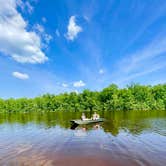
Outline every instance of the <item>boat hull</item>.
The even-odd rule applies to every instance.
[[[100,119],[92,120],[82,120],[78,119],[74,120],[71,120],[71,122],[79,125],[88,124],[95,123],[102,122],[105,120],[102,118],[98,118]]]

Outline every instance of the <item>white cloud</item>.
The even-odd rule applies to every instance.
[[[60,33],[58,29],[56,29],[56,32],[55,32],[58,37],[60,37]]]
[[[111,79],[113,80],[120,85],[121,84],[128,83],[132,81],[134,82],[137,80],[138,80],[142,81],[142,77],[146,75],[148,79],[148,75],[152,74],[156,75],[159,70],[162,70],[166,68],[165,60],[166,46],[165,48],[166,42],[166,38],[162,36],[164,36],[165,35],[160,35],[156,37],[149,43],[148,43],[143,47],[137,50],[131,54],[125,55],[117,64],[116,70],[113,72],[111,78],[109,78],[109,80]],[[149,77],[151,82],[155,77],[153,76],[151,77]]]
[[[40,36],[36,33],[32,31],[27,31],[27,23],[16,9],[16,0],[6,0],[4,4],[4,0],[0,0],[0,47],[0,51],[7,55],[12,57],[15,61],[22,63],[34,63],[32,64],[38,63],[42,63],[48,60],[48,59],[44,53],[41,49],[41,40]]]
[[[24,1],[21,0],[15,0],[17,5],[18,5],[24,13],[26,11],[31,14],[32,13],[34,9],[32,5],[31,5],[29,1],[22,2]]]
[[[62,83],[62,86],[66,88],[67,86],[68,88],[68,84],[64,83]]]
[[[24,73],[17,72],[13,72],[12,75],[17,78],[20,79],[24,80],[29,79],[29,75]]]
[[[22,0],[16,0],[16,5],[20,7],[23,12],[25,8],[25,2],[24,4]]]
[[[34,26],[34,30],[35,30],[40,33],[43,33],[45,31],[43,26],[39,24],[35,24]]]
[[[31,14],[32,13],[34,8],[33,7],[27,0],[25,3],[26,8],[29,14],[30,13]]]
[[[73,83],[73,86],[76,87],[82,87],[86,85],[82,80],[78,81],[77,81]]]
[[[122,72],[123,71],[127,73],[133,72],[135,70],[141,70],[144,64],[150,62],[150,60],[154,59],[155,61],[155,57],[157,60],[157,56],[161,56],[160,55],[165,53],[166,51],[166,46],[165,48],[166,42],[166,38],[160,38],[162,37],[158,38],[157,38],[143,48],[138,50],[134,53],[129,55],[126,55],[124,59],[121,60],[119,64],[119,68],[122,68]],[[152,67],[148,65],[150,68]]]
[[[89,17],[85,15],[83,17],[88,23],[90,21]]]
[[[131,80],[135,78],[149,74],[157,71],[163,68],[166,68],[166,64],[164,62],[163,64],[159,63],[160,64],[156,64],[152,67],[154,68],[149,68],[145,69],[142,71],[141,71],[135,73],[131,73],[128,75],[124,77],[120,77],[122,78],[118,81],[116,82],[119,83],[123,83],[123,82]]]
[[[41,25],[39,24],[35,24],[33,27],[33,28],[39,36],[43,39],[45,43],[43,44],[46,48],[47,46],[50,42],[52,40],[52,36],[48,34],[45,32],[45,28]]]
[[[82,32],[82,27],[76,24],[76,17],[75,16],[71,16],[69,20],[69,23],[67,28],[68,30],[66,35],[65,35],[67,39],[72,41],[77,37],[78,33]]]
[[[44,17],[42,17],[42,22],[45,23],[47,22],[47,19]]]
[[[45,32],[44,36],[43,36],[46,43],[47,44],[49,44],[52,39],[52,36],[46,33]]]
[[[99,72],[99,74],[104,74],[104,70],[102,69],[100,69]]]

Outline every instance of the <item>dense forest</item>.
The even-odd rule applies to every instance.
[[[68,93],[65,93],[57,95],[47,94],[34,98],[24,98],[14,99],[12,98],[4,100],[5,99],[0,99],[0,112],[33,112],[37,111],[41,112],[50,111],[94,111],[94,110],[98,111],[105,110],[109,111],[114,110],[166,110],[166,84],[161,84],[153,86],[146,85],[133,84],[124,88],[118,88],[118,85],[112,84],[101,91],[95,91],[85,90],[81,93],[72,92]]]

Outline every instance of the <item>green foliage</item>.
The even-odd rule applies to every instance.
[[[11,98],[6,100],[0,99],[0,112],[40,112],[63,111],[98,111],[105,110],[109,111],[114,110],[166,110],[166,84],[161,84],[153,86],[145,86],[137,84],[132,84],[126,88],[120,89],[116,84],[111,84],[111,85],[99,92],[87,90],[85,90],[81,93],[78,94],[74,92],[61,94],[57,95],[46,94],[32,99],[25,98],[15,99]]]

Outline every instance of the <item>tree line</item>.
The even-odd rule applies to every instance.
[[[118,85],[112,84],[101,91],[91,91],[86,89],[81,93],[72,92],[68,93],[65,93],[57,95],[49,94],[45,94],[41,96],[33,98],[22,98],[16,99],[12,98],[8,99],[0,99],[0,112],[32,112],[59,111],[98,111],[105,110],[109,111],[114,110],[166,110],[166,84],[161,84],[153,86],[147,85],[132,84],[124,88],[118,88]]]

